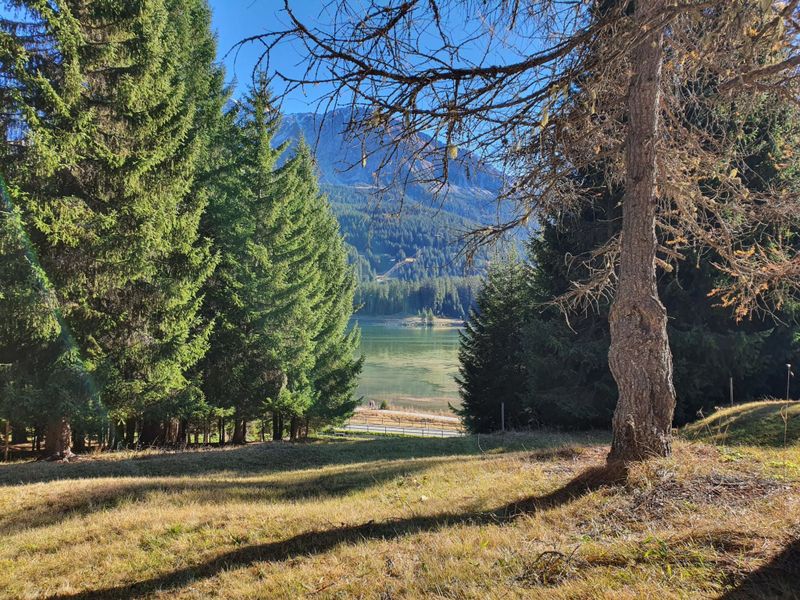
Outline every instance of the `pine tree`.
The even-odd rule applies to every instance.
[[[65,0],[52,3],[21,2],[58,58],[42,71],[36,52],[22,53],[14,68],[19,109],[24,116],[26,142],[12,172],[18,202],[32,227],[32,238],[78,346],[116,419],[134,419],[147,412],[146,422],[183,412],[200,397],[186,374],[205,351],[209,326],[198,319],[200,287],[214,266],[207,243],[198,239],[198,222],[206,202],[204,194],[192,193],[194,173],[205,142],[202,118],[217,75],[212,67],[214,46],[208,10],[204,0],[103,3],[86,0]]]
[[[523,428],[531,425],[532,417],[528,411],[529,382],[524,362],[523,334],[530,302],[525,267],[519,259],[513,257],[492,263],[483,287],[477,295],[476,306],[460,335],[459,372],[457,379],[463,404],[457,412],[462,418],[468,430],[478,434],[501,430],[501,410],[505,414],[505,429]]]

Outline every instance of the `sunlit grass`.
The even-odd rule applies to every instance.
[[[724,445],[747,446],[766,446],[779,447],[800,443],[800,402],[780,400],[767,400],[753,402],[722,408],[686,427],[683,432],[687,438],[711,442]]]
[[[18,464],[0,467],[0,596],[7,598],[73,597],[284,598],[662,598],[715,597],[736,585],[800,535],[800,474],[770,463],[800,460],[800,449],[766,449],[737,456],[711,446],[679,442],[674,457],[634,468],[623,483],[604,475],[575,479],[605,462],[605,436],[540,434],[451,439],[326,440],[304,444],[255,444],[242,448],[161,455],[154,453],[112,455],[68,465]]]

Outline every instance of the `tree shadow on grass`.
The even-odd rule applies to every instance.
[[[173,494],[190,493],[193,503],[206,504],[234,501],[253,503],[264,503],[280,501],[300,501],[312,498],[331,498],[365,490],[401,477],[411,476],[422,471],[463,458],[429,458],[431,459],[402,461],[395,463],[377,463],[331,472],[302,472],[287,482],[273,479],[255,480],[235,476],[216,479],[121,478],[74,490],[58,497],[57,505],[45,502],[24,508],[16,512],[0,516],[0,537],[24,529],[51,526],[69,518],[89,515],[105,510],[111,510],[125,503],[146,501],[152,494]]]
[[[522,516],[563,506],[580,497],[604,487],[617,485],[625,480],[625,468],[612,465],[588,469],[561,487],[546,495],[514,502],[488,512],[441,513],[429,516],[418,516],[381,522],[370,522],[302,533],[285,540],[241,548],[227,552],[204,563],[191,566],[146,580],[103,589],[50,596],[50,600],[96,600],[116,598],[139,598],[155,592],[175,590],[194,581],[210,578],[223,571],[241,568],[257,562],[282,562],[298,556],[319,555],[346,544],[378,539],[389,540],[418,533],[433,532],[457,525],[477,525],[510,522]]]
[[[721,596],[720,600],[783,599],[800,599],[800,537],[792,541],[786,548],[765,565],[751,573],[732,590]]]
[[[508,435],[470,436],[454,438],[376,438],[315,441],[300,444],[284,443],[253,443],[235,448],[161,453],[147,453],[119,460],[112,456],[97,460],[90,458],[67,464],[53,463],[23,463],[0,466],[0,487],[43,482],[111,477],[172,476],[206,475],[216,473],[259,474],[375,461],[434,457],[479,455],[484,452],[499,452],[562,446],[571,444],[582,445],[606,440],[602,432],[579,435],[560,434],[544,431],[526,435]]]

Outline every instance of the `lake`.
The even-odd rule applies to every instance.
[[[396,326],[361,322],[362,335],[360,350],[366,358],[356,395],[364,397],[363,405],[368,405],[371,399],[378,407],[384,399],[392,408],[412,409],[416,411],[449,414],[448,403],[459,406],[460,400],[457,386],[453,378],[458,371],[458,330],[454,328],[433,328]]]

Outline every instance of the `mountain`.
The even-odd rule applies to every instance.
[[[393,176],[398,181],[414,180],[422,180],[425,172],[434,173],[439,180],[441,166],[419,160],[408,166],[412,149],[411,142],[404,143],[395,154],[386,149],[376,134],[369,135],[362,146],[361,140],[348,138],[346,131],[350,109],[341,109],[321,115],[311,113],[289,114],[284,117],[276,141],[300,139],[301,135],[314,150],[320,171],[322,183],[328,186],[352,188],[375,191],[378,170],[382,176],[381,185],[386,185]],[[449,161],[447,198],[438,198],[433,192],[420,185],[410,185],[399,191],[423,206],[441,207],[443,211],[458,214],[473,220],[492,219],[495,207],[495,200],[502,186],[502,175],[496,170],[483,164],[468,152],[464,152],[457,161]],[[444,156],[446,149],[442,144],[420,135],[414,144],[430,144]]]
[[[360,298],[364,311],[374,314],[408,313],[429,309],[436,314],[460,317],[470,308],[472,294],[477,286],[476,277],[486,269],[487,253],[479,253],[469,265],[464,258],[462,235],[497,218],[496,197],[502,186],[502,175],[466,152],[449,165],[447,194],[438,196],[422,184],[389,187],[393,175],[396,180],[420,179],[421,172],[435,169],[435,165],[423,162],[407,165],[410,152],[407,146],[390,155],[376,136],[368,136],[364,144],[345,135],[350,110],[338,110],[321,115],[306,113],[285,115],[275,141],[293,144],[303,138],[315,154],[322,188],[329,198],[338,218],[361,283]],[[438,142],[422,137],[416,142],[438,144],[444,154],[446,149]],[[390,165],[379,172],[391,174],[378,180],[378,166],[384,163]]]

